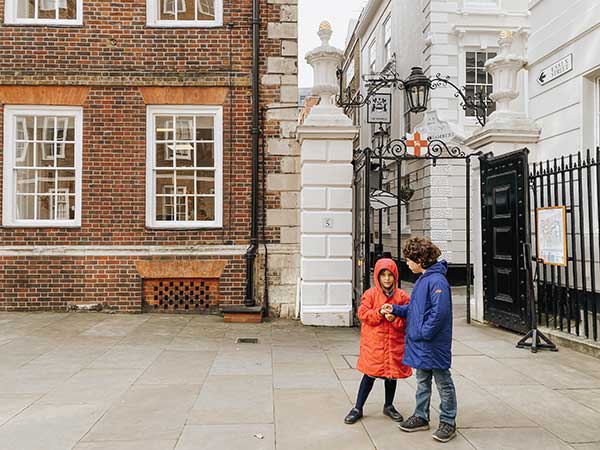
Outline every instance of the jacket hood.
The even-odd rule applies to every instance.
[[[390,271],[393,275],[395,280],[394,288],[396,288],[398,280],[398,272],[397,267],[395,263],[392,259],[386,258],[382,258],[377,261],[375,265],[374,272],[374,283],[376,288],[383,293],[383,290],[379,282],[379,276],[380,272],[386,269]]]
[[[422,275],[427,275],[435,273],[439,273],[445,276],[448,270],[448,264],[445,260],[441,260],[426,269],[425,273]]]

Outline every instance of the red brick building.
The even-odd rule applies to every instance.
[[[0,0],[0,79],[2,178],[0,245],[0,310],[64,310],[69,302],[99,302],[122,311],[137,312],[147,309],[201,311],[228,304],[242,304],[245,298],[247,251],[252,235],[253,151],[266,172],[254,180],[256,230],[271,246],[280,244],[281,224],[262,224],[264,209],[279,210],[283,187],[271,186],[267,192],[261,191],[265,175],[281,173],[283,155],[253,146],[253,130],[257,143],[263,140],[253,126],[253,0]],[[297,88],[296,68],[296,0],[260,0],[259,87],[260,108],[293,104],[289,91]],[[293,115],[263,114],[268,120],[258,123],[265,142],[288,142],[293,149]],[[259,276],[251,278],[254,297],[260,298]],[[255,276],[264,258],[259,255],[252,271]]]

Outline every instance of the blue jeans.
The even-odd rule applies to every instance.
[[[430,369],[432,370],[417,369],[416,376],[417,381],[416,402],[416,406],[414,415],[429,421],[430,403],[432,388],[432,377],[434,378],[440,398],[440,421],[454,426],[456,425],[457,405],[455,388],[449,369]]]

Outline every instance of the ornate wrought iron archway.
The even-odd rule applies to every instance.
[[[459,160],[465,162],[465,172],[466,188],[465,193],[466,223],[466,277],[467,319],[470,323],[470,287],[472,279],[471,271],[470,242],[471,227],[470,220],[471,158],[479,156],[480,152],[467,154],[458,146],[450,146],[440,139],[429,139],[421,141],[423,145],[417,152],[418,145],[404,138],[384,142],[380,140],[379,145],[355,150],[353,159],[354,173],[354,194],[355,228],[354,239],[355,295],[359,296],[361,292],[370,287],[372,270],[375,260],[382,255],[371,255],[371,215],[374,210],[389,209],[396,207],[396,263],[400,272],[402,248],[402,207],[406,207],[414,191],[408,186],[402,184],[402,164],[411,161],[430,161],[434,168],[439,160]],[[392,163],[396,163],[396,193],[388,192],[380,188],[371,188],[371,174],[373,165],[380,170]],[[378,238],[381,240],[381,231]]]

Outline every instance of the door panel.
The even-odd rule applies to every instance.
[[[489,321],[498,325],[515,331],[526,332],[528,325],[526,270],[523,254],[523,245],[528,242],[527,185],[528,181],[527,166],[527,151],[523,150],[499,157],[481,157],[482,218],[484,291],[484,318]]]

